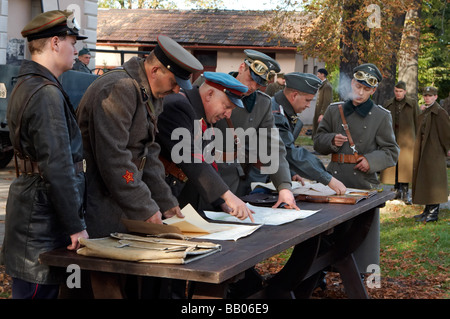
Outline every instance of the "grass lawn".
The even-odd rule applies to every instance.
[[[450,210],[441,208],[438,222],[424,224],[415,222],[413,216],[422,213],[424,205],[414,205],[408,206],[399,201],[389,201],[384,208],[380,209],[380,255],[381,281],[382,289],[370,289],[369,293],[372,298],[386,298],[390,299],[405,298],[450,298],[450,234],[449,230],[450,222]],[[280,254],[272,257],[257,266],[262,272],[277,272],[289,258],[292,248]],[[450,181],[450,169],[447,169],[448,181]],[[336,279],[332,278],[334,285],[336,285]]]

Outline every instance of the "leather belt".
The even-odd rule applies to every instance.
[[[357,154],[344,154],[338,153],[340,154],[335,153],[333,154],[332,155],[331,160],[332,162],[343,163],[348,163],[355,164],[357,163],[357,159],[363,156],[361,156]]]
[[[25,159],[17,158],[17,163],[19,168],[19,172],[22,174],[32,175],[35,174],[41,175],[41,171],[40,170],[37,162],[34,162],[27,158]],[[82,161],[74,163],[75,173],[77,174],[81,172],[86,172],[86,161],[83,159]]]
[[[165,169],[166,175],[170,174],[171,175],[183,182],[187,182],[188,178],[180,168],[174,163],[168,160],[161,156],[159,156],[159,158],[163,164]]]

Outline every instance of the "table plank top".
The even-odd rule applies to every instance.
[[[211,283],[221,283],[243,272],[250,267],[295,245],[305,241],[361,214],[384,205],[386,201],[393,199],[395,193],[388,191],[383,191],[370,198],[361,201],[355,205],[337,204],[324,204],[301,202],[297,203],[301,209],[312,210],[321,210],[308,218],[277,226],[263,226],[249,236],[235,241],[216,241],[223,246],[221,251],[184,265],[142,263],[82,256],[63,248],[41,254],[40,261],[51,266],[66,267],[71,264],[77,264],[82,269],[117,273],[178,279]]]

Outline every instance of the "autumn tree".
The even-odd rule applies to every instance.
[[[385,90],[391,91],[396,74],[397,54],[403,29],[403,21],[406,13],[414,4],[414,0],[387,0],[383,1],[369,0],[310,0],[312,1],[297,2],[297,10],[301,10],[308,19],[307,23],[287,26],[283,30],[283,34],[291,36],[294,42],[299,44],[299,49],[303,55],[315,57],[325,61],[329,69],[340,68],[340,95],[342,99],[346,97],[349,79],[352,79],[352,69],[359,64],[369,62],[376,64],[390,84]],[[293,1],[285,0],[292,5]],[[279,13],[277,19],[280,20]]]
[[[173,9],[177,7],[174,1],[164,0],[99,0],[98,5],[99,8],[107,8],[130,9]]]

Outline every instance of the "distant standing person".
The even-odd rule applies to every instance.
[[[417,119],[420,112],[417,102],[413,99],[406,96],[406,83],[400,80],[394,87],[395,98],[390,99],[385,103],[384,107],[391,112],[392,118],[392,123],[394,130],[396,141],[400,148],[400,152],[398,161],[395,167],[390,167],[381,172],[381,182],[385,184],[393,184],[396,191],[396,198],[401,200],[406,204],[411,205],[411,200],[408,188],[408,184],[412,182],[414,146],[418,124]]]
[[[419,125],[414,150],[413,179],[412,188],[412,199],[414,204],[425,205],[424,211],[419,215],[413,216],[417,221],[424,222],[438,221],[439,208],[440,204],[448,202],[448,184],[446,170],[446,159],[447,153],[450,149],[450,121],[448,113],[436,102],[438,92],[435,87],[426,87],[423,92],[425,103],[424,111],[419,115],[418,120]]]
[[[83,72],[88,73],[92,73],[92,72],[88,67],[91,57],[90,51],[86,48],[83,48],[83,49],[79,51],[78,58],[75,59],[75,62],[72,68],[74,70]]]
[[[286,85],[285,86],[286,82],[285,78],[284,73],[278,73],[276,76],[276,80],[268,85],[265,91],[266,94],[272,97],[279,91],[284,89]]]
[[[322,119],[324,114],[328,107],[333,101],[333,90],[331,85],[327,79],[328,73],[326,69],[322,68],[317,71],[317,76],[322,82],[322,84],[318,91],[317,95],[317,99],[313,121],[313,126],[312,137],[313,139],[315,135],[319,124]]]

